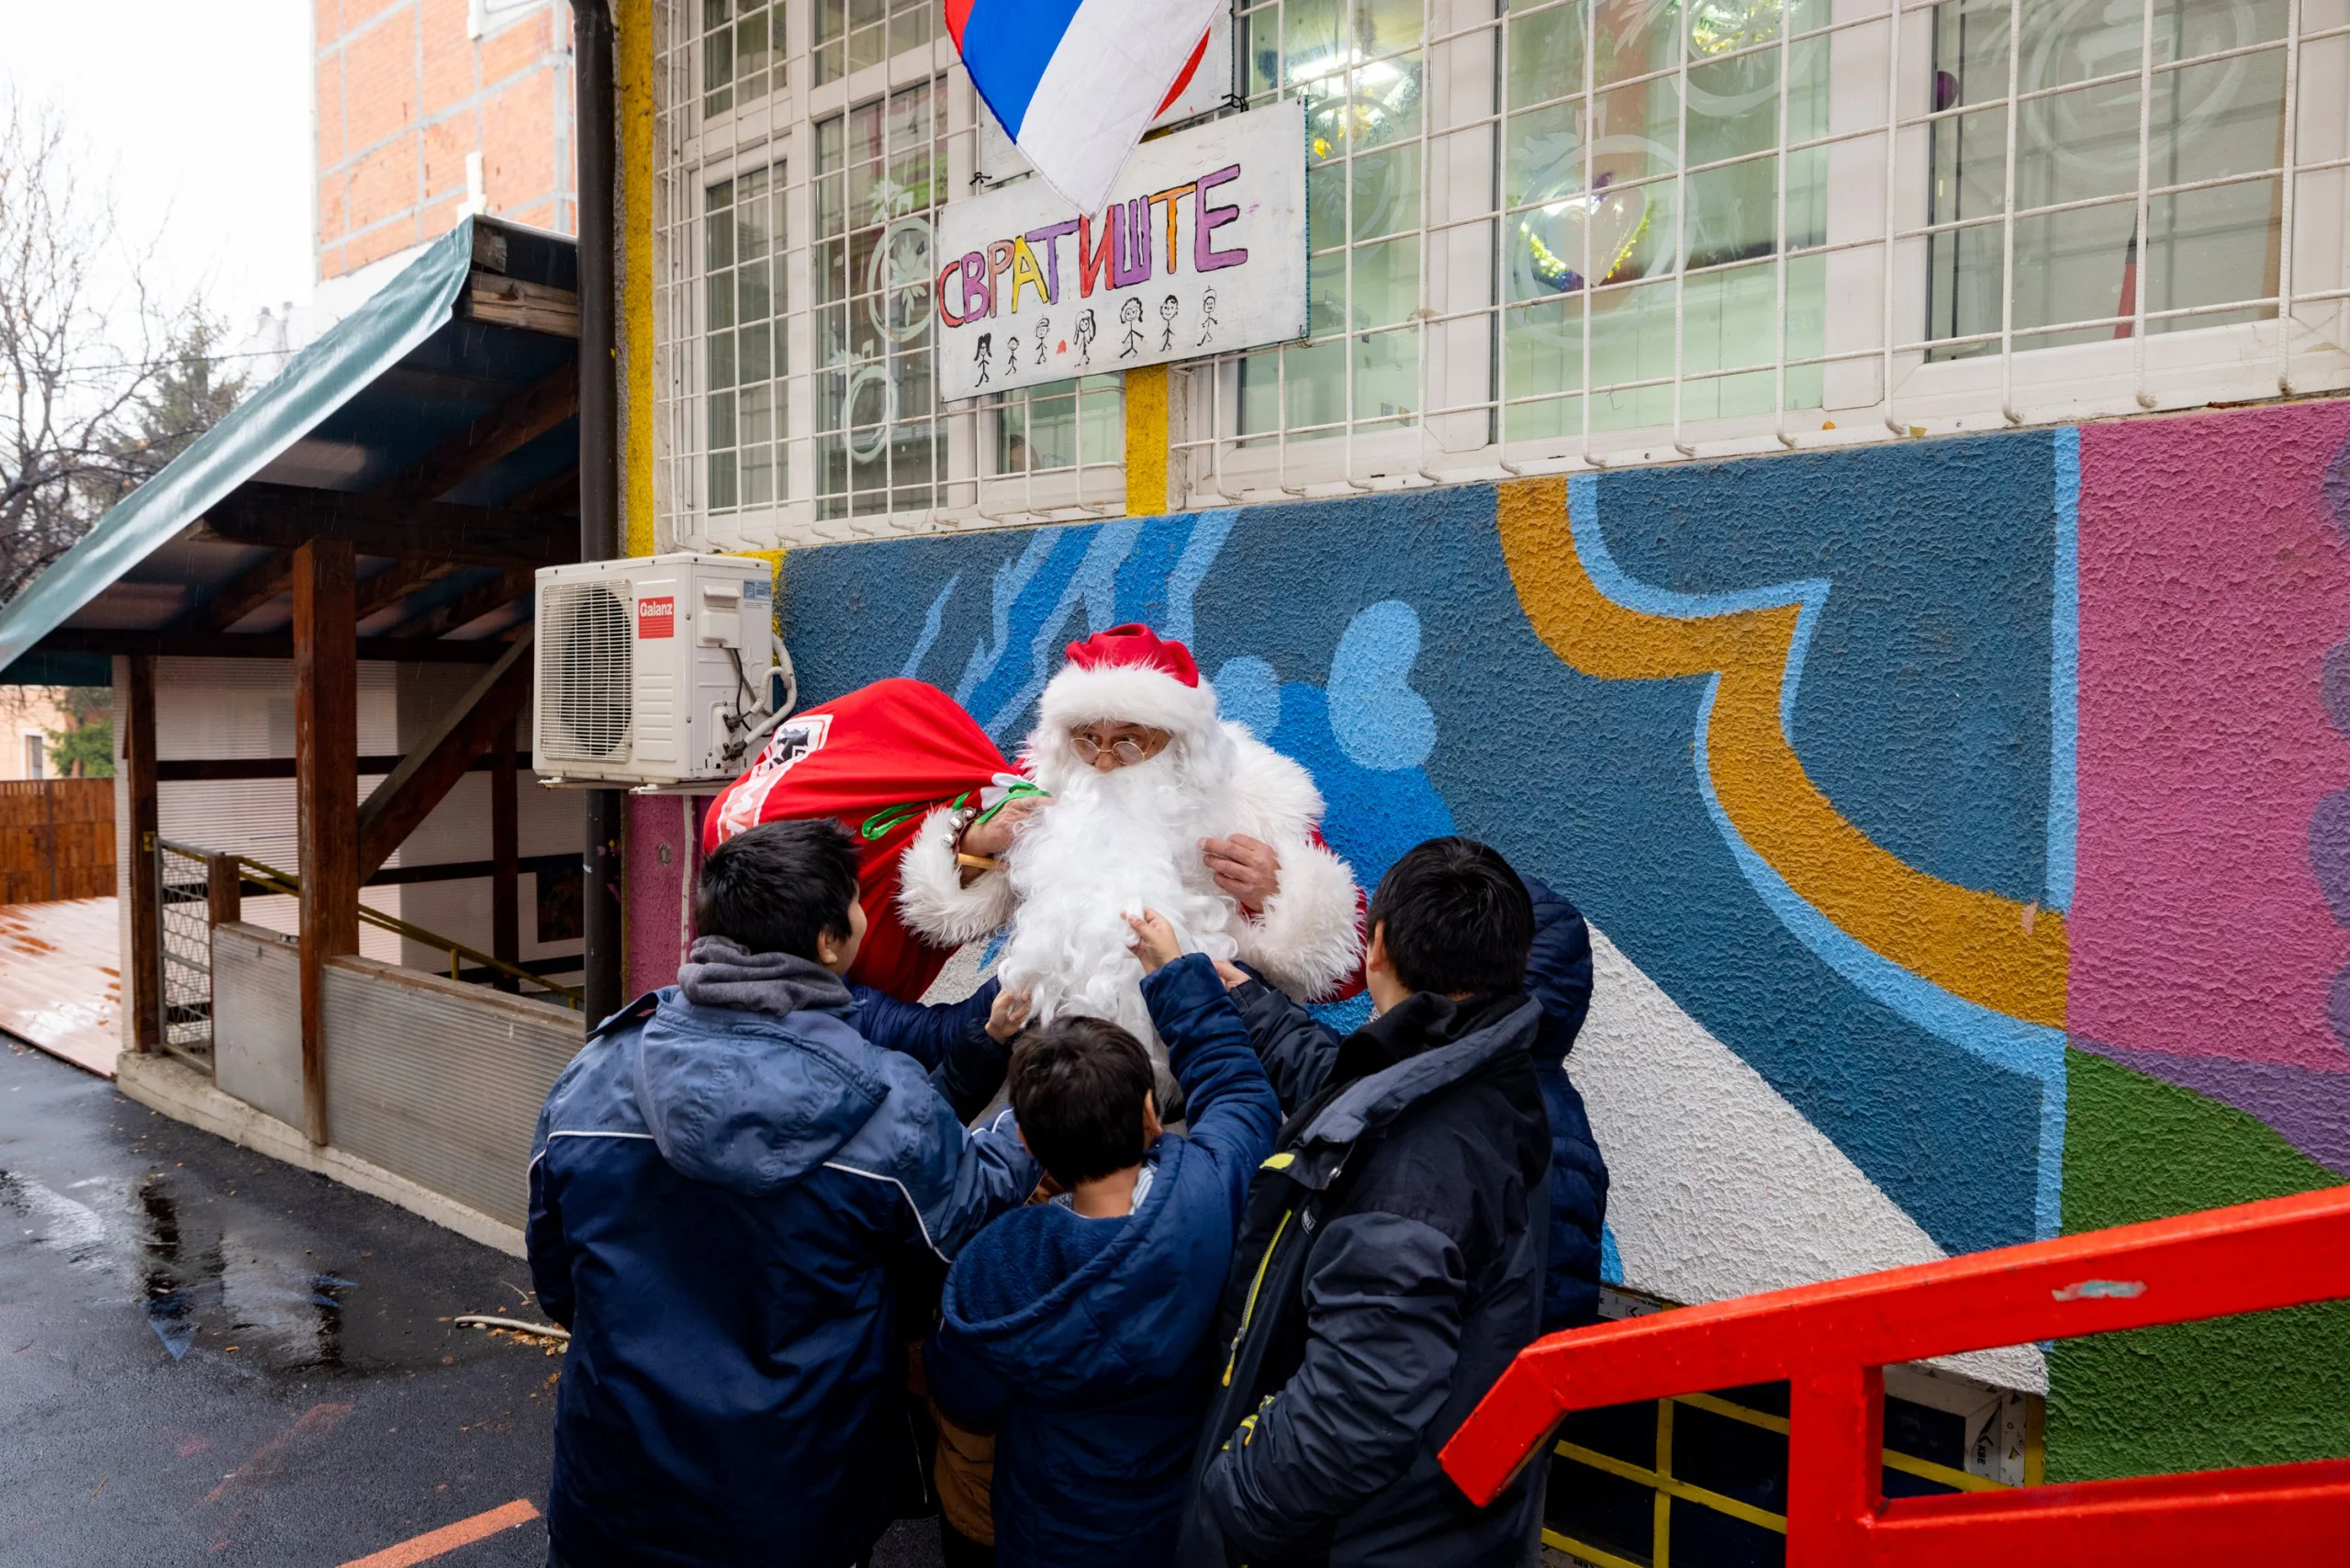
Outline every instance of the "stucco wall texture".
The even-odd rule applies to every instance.
[[[1626,1282],[1684,1301],[1707,1299],[2338,1182],[2350,1164],[2350,403],[2330,403],[1060,528],[807,549],[786,562],[782,617],[808,701],[899,674],[938,684],[1006,745],[1018,742],[1066,640],[1130,619],[1191,643],[1227,712],[1311,767],[1329,804],[1326,834],[1368,885],[1412,842],[1452,830],[1481,836],[1576,901],[1597,934],[1595,1012],[1571,1061],[1615,1174],[1608,1267]],[[1971,1358],[1970,1371],[2050,1394],[2049,1473],[2059,1479],[2350,1453],[2350,1308],[2328,1308]]]

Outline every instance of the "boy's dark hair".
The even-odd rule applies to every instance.
[[[1065,1189],[1139,1164],[1147,1153],[1143,1124],[1144,1102],[1155,1085],[1155,1071],[1142,1045],[1116,1024],[1091,1017],[1069,1016],[1025,1031],[1014,1045],[1008,1073],[1010,1098],[1023,1138],[1047,1172]]]
[[[722,842],[702,863],[694,904],[695,927],[699,935],[725,937],[751,953],[784,953],[815,960],[819,936],[845,939],[850,928],[849,908],[858,894],[857,857],[853,839],[836,821],[821,819],[764,823]]]
[[[1368,919],[1372,931],[1383,930],[1384,951],[1398,980],[1414,991],[1455,995],[1508,992],[1522,989],[1534,931],[1533,903],[1522,879],[1500,853],[1480,842],[1458,836],[1427,840],[1405,853],[1383,877],[1369,905]]]

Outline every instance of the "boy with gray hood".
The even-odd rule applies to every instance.
[[[765,823],[725,842],[705,860],[696,902],[697,941],[678,982],[610,1019],[560,1077],[541,1116],[531,1169],[530,1260],[541,1304],[573,1333],[558,1400],[548,1524],[554,1563],[577,1568],[625,1563],[849,1568],[882,1534],[898,1471],[912,1459],[900,1400],[905,1342],[891,1265],[910,1251],[947,1260],[990,1219],[1027,1198],[1039,1176],[1007,1117],[971,1134],[946,1096],[966,1097],[952,1058],[929,1077],[912,1058],[872,1044],[851,1024],[857,1007],[843,980],[864,932],[854,846],[836,823]],[[1000,998],[995,1030],[1009,1034],[1018,1005]]]

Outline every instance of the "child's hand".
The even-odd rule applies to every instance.
[[[1146,910],[1141,915],[1124,916],[1136,937],[1130,946],[1141,963],[1146,974],[1155,972],[1182,955],[1181,946],[1170,924],[1156,911]]]
[[[1000,1044],[1009,1043],[1025,1024],[1031,1006],[1031,998],[1027,993],[1003,991],[993,1001],[984,1027],[988,1035]]]
[[[1221,958],[1212,960],[1216,972],[1227,990],[1236,989],[1248,981],[1250,977],[1232,962]]]

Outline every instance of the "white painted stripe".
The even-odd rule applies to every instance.
[[[1085,214],[1099,215],[1109,197],[1120,169],[1220,7],[1219,0],[1168,0],[1145,7],[1125,0],[1082,0],[1038,82],[1014,140],[1052,188]]]
[[[1945,1251],[1819,1129],[1595,928],[1592,1012],[1568,1063],[1610,1171],[1607,1225],[1616,1237],[1627,1285],[1691,1305],[1943,1259]],[[2042,1351],[2029,1344],[1938,1359],[1937,1363],[2002,1386],[2045,1393],[2048,1371]]]

